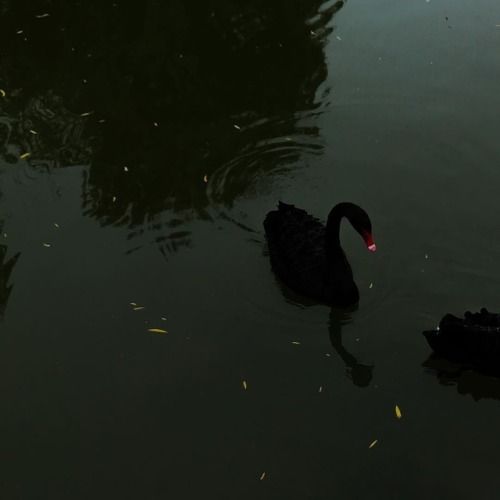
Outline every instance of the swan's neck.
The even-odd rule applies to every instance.
[[[338,209],[337,211],[335,206],[330,213],[327,220],[326,229],[326,251],[328,256],[343,254],[343,251],[340,244],[340,226],[343,215]]]

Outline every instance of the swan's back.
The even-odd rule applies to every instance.
[[[268,243],[271,264],[278,277],[288,286],[298,292],[319,300],[325,300],[325,279],[327,271],[327,264],[325,244],[325,226],[318,220],[305,211],[294,206],[279,202],[278,209],[268,213],[264,221],[264,226]]]

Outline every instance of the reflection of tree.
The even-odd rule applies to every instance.
[[[166,209],[177,212],[168,236],[172,246],[189,238],[177,226],[189,217],[208,217],[204,179],[225,163],[259,144],[266,153],[241,166],[252,171],[239,176],[240,182],[223,201],[228,203],[245,189],[255,174],[265,174],[289,162],[296,161],[318,131],[302,119],[318,107],[317,89],[327,74],[322,46],[331,18],[343,3],[339,2],[318,14],[321,0],[306,2],[213,0],[194,4],[177,0],[167,2],[122,0],[117,2],[54,0],[45,2],[46,17],[27,0],[0,1],[3,14],[0,29],[2,75],[0,85],[9,91],[3,105],[9,120],[4,128],[7,145],[0,154],[12,162],[21,152],[31,152],[31,164],[64,165],[91,163],[84,189],[85,212],[105,224],[128,225],[136,235],[146,223],[159,225],[157,216]],[[268,139],[289,138],[290,144]],[[15,26],[23,32],[15,36]],[[297,145],[292,136],[300,137]]]
[[[8,302],[12,287],[12,285],[9,285],[9,280],[10,276],[20,254],[17,254],[6,261],[7,247],[6,245],[0,245],[0,320],[4,317],[6,307]]]
[[[436,376],[440,384],[450,386],[456,386],[458,393],[464,395],[470,394],[475,401],[485,398],[500,400],[500,370],[491,368],[485,371],[480,371],[476,368],[452,362],[432,354],[428,360],[423,363],[424,367],[431,369]]]

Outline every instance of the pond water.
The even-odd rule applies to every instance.
[[[0,6],[0,202],[1,246],[0,291],[1,497],[5,499],[204,498],[230,499],[431,498],[495,498],[499,487],[500,379],[433,359],[421,331],[435,326],[444,313],[483,307],[500,310],[500,223],[497,207],[500,148],[500,3],[493,0],[298,2],[212,0],[199,5],[178,1],[1,1]],[[359,202],[370,214],[379,251],[371,255],[347,223],[342,229],[342,240],[362,296],[356,311],[339,311],[308,302],[281,287],[270,269],[262,228],[263,217],[280,200],[293,203],[324,219],[338,201]]]

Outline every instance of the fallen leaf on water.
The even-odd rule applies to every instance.
[[[375,440],[369,445],[369,449],[373,448],[378,442],[377,438],[376,440]]]
[[[135,306],[137,306],[137,303],[133,302],[130,302],[130,305]]]
[[[145,308],[144,306],[138,306],[133,308],[134,311],[146,309]]]
[[[242,383],[244,390],[247,390],[247,384],[245,380],[243,380]]]
[[[22,154],[21,154],[19,158],[21,159],[25,159],[29,157],[30,155],[31,157],[31,153],[27,152]]]
[[[156,128],[157,127],[159,126],[158,122],[153,122],[153,124]]]
[[[34,16],[39,19],[45,18],[50,16],[50,14],[48,13],[45,13],[41,14]]]
[[[236,124],[233,125],[235,129],[240,130],[241,130],[241,127]]]
[[[207,175],[204,175],[203,180],[206,184],[208,182],[208,178]]]
[[[0,89],[0,94],[3,98],[4,97],[6,96],[6,92],[2,89]]]
[[[91,111],[89,112],[85,112],[80,114],[81,117],[86,117],[91,115],[95,112]]]
[[[162,329],[156,328],[151,328],[147,331],[154,333],[159,333],[163,334],[168,333],[167,331]]]
[[[398,405],[396,405],[395,408],[395,414],[398,419],[401,419],[402,417],[402,413]]]
[[[127,166],[124,166],[123,169],[126,173],[127,172],[129,171]]]
[[[369,287],[370,289],[373,288],[373,283],[370,283]]]
[[[98,120],[98,123],[104,123],[107,121],[105,119],[102,119]]]
[[[36,135],[39,133],[32,129],[28,131],[30,132],[30,133],[34,135]]]
[[[317,392],[321,393],[323,388],[322,387],[321,385],[319,388],[319,391]]]
[[[60,224],[55,223],[54,222],[54,227],[57,228],[61,227],[58,225]]]
[[[266,472],[263,472],[260,477],[261,482],[265,477],[266,475]]]
[[[48,247],[46,248],[51,247],[51,245],[47,243],[43,243],[43,246]]]
[[[292,344],[299,345],[300,345],[300,342],[296,341],[292,341]]]
[[[161,320],[165,321],[168,319],[165,317],[161,317]]]

